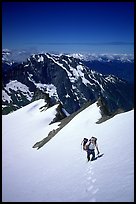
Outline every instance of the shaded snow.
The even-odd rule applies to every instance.
[[[32,147],[36,140],[42,139],[49,131],[49,129],[57,128],[59,123],[53,124],[50,127],[49,123],[54,117],[56,113],[56,105],[44,111],[40,112],[38,108],[44,105],[43,100],[38,100],[2,118],[2,138],[3,136],[2,144],[3,148],[2,153],[3,172],[2,176],[3,182],[3,202],[74,202],[133,202],[134,200],[134,146],[134,123],[134,110],[117,115],[101,124],[96,124],[96,121],[101,117],[99,109],[95,103],[90,106],[78,114],[45,145],[40,150],[33,149]],[[92,162],[87,162],[86,156],[86,152],[82,150],[81,142],[84,137],[90,138],[92,136],[96,136],[98,139],[98,144],[100,152],[103,156]]]

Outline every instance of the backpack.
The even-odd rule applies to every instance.
[[[88,141],[87,137],[86,139],[85,137],[83,140],[83,145],[85,145]]]
[[[85,137],[82,142],[84,143],[82,143],[83,145],[83,149],[86,150],[86,144],[88,141],[87,137],[86,139]]]

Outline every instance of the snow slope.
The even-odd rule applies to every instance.
[[[59,123],[49,124],[52,120],[54,118],[56,106],[51,107],[45,111],[40,112],[39,107],[43,106],[43,100],[38,100],[8,115],[4,115],[2,119],[2,190],[3,202],[134,202],[134,123],[134,110],[117,115],[101,124],[96,124],[96,121],[101,117],[99,109],[95,103],[90,106],[78,114],[46,144],[38,150],[31,147],[35,144],[34,143],[44,138],[52,128],[57,128]],[[81,142],[84,137],[88,138],[95,135],[98,139],[99,150],[102,156],[91,162],[87,162],[86,156],[86,152],[82,150]]]

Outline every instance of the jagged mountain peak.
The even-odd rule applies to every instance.
[[[2,93],[3,97],[3,110],[9,108],[14,110],[27,104],[34,100],[36,90],[42,90],[45,95],[48,94],[51,100],[54,105],[58,100],[62,103],[67,112],[71,114],[79,109],[84,104],[88,101],[96,101],[99,96],[103,96],[106,100],[110,111],[114,111],[118,108],[121,108],[125,110],[130,110],[133,106],[133,98],[132,87],[124,81],[113,75],[105,75],[87,67],[81,60],[64,54],[59,55],[47,53],[43,53],[39,54],[34,54],[29,57],[26,62],[20,63],[15,65],[15,67],[4,71],[3,78],[3,89]],[[124,90],[128,90],[127,92]]]

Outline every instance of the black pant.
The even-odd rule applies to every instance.
[[[90,156],[92,153],[92,157],[91,161],[95,159],[95,150],[94,149],[92,150],[88,149],[87,152],[87,158],[89,162],[90,160]]]

